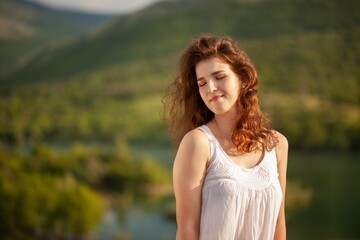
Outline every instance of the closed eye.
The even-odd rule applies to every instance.
[[[197,84],[199,85],[197,86],[201,87],[206,85],[206,82],[202,82]]]
[[[216,80],[220,80],[226,78],[226,75],[220,74],[222,75],[216,75],[215,78]]]

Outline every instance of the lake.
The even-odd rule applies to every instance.
[[[134,207],[127,210],[125,220],[120,220],[116,212],[117,211],[107,210],[105,213],[104,219],[98,230],[98,238],[104,240],[111,240],[115,239],[120,240],[133,240],[137,239],[150,240],[171,240],[175,239],[176,223],[166,219],[161,211],[155,211],[149,212],[141,208]]]
[[[290,152],[289,156],[288,173],[288,182],[300,182],[303,187],[311,190],[312,194],[311,201],[307,207],[299,210],[287,218],[287,233],[289,239],[360,239],[360,231],[358,218],[360,215],[360,181],[359,177],[360,167],[360,158],[359,154],[354,154],[335,152],[318,152],[314,153],[306,152]],[[105,213],[104,219],[98,230],[98,235],[100,239],[162,240],[175,239],[176,226],[174,221],[168,220],[160,202],[159,206],[154,207],[153,210],[147,210],[135,206],[127,210],[124,214],[125,217],[120,221],[115,211],[109,210]],[[167,149],[165,154],[156,149],[156,156],[161,156],[159,160],[168,163],[172,161],[168,159],[171,155]],[[142,154],[149,153],[147,149],[143,149]]]

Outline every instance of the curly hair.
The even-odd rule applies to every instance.
[[[197,83],[195,67],[201,61],[215,57],[218,57],[230,65],[232,71],[237,75],[241,82],[242,87],[237,102],[238,106],[242,109],[236,121],[236,127],[232,135],[232,140],[240,153],[245,153],[260,149],[269,151],[275,146],[278,141],[274,131],[270,126],[270,122],[267,116],[260,109],[257,93],[257,88],[258,80],[256,71],[250,59],[244,51],[240,49],[236,41],[228,37],[221,37],[209,35],[202,35],[195,40],[183,53],[180,59],[178,69],[178,73],[175,79],[169,86],[165,95],[162,100],[164,106],[163,111],[163,119],[168,124],[168,128],[174,144],[178,146],[184,135],[189,131],[209,122],[214,117],[214,113],[209,110],[203,101],[200,95]]]

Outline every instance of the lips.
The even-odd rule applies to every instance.
[[[222,97],[224,96],[222,95],[217,95],[213,97],[210,99],[210,102],[214,102],[221,98]]]

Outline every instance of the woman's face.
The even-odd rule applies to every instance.
[[[237,111],[236,103],[238,98],[241,86],[240,81],[238,77],[231,69],[230,65],[218,57],[214,57],[209,59],[201,61],[195,66],[197,81],[199,88],[199,92],[202,99],[208,108],[215,114],[222,114],[226,113],[230,111]]]

